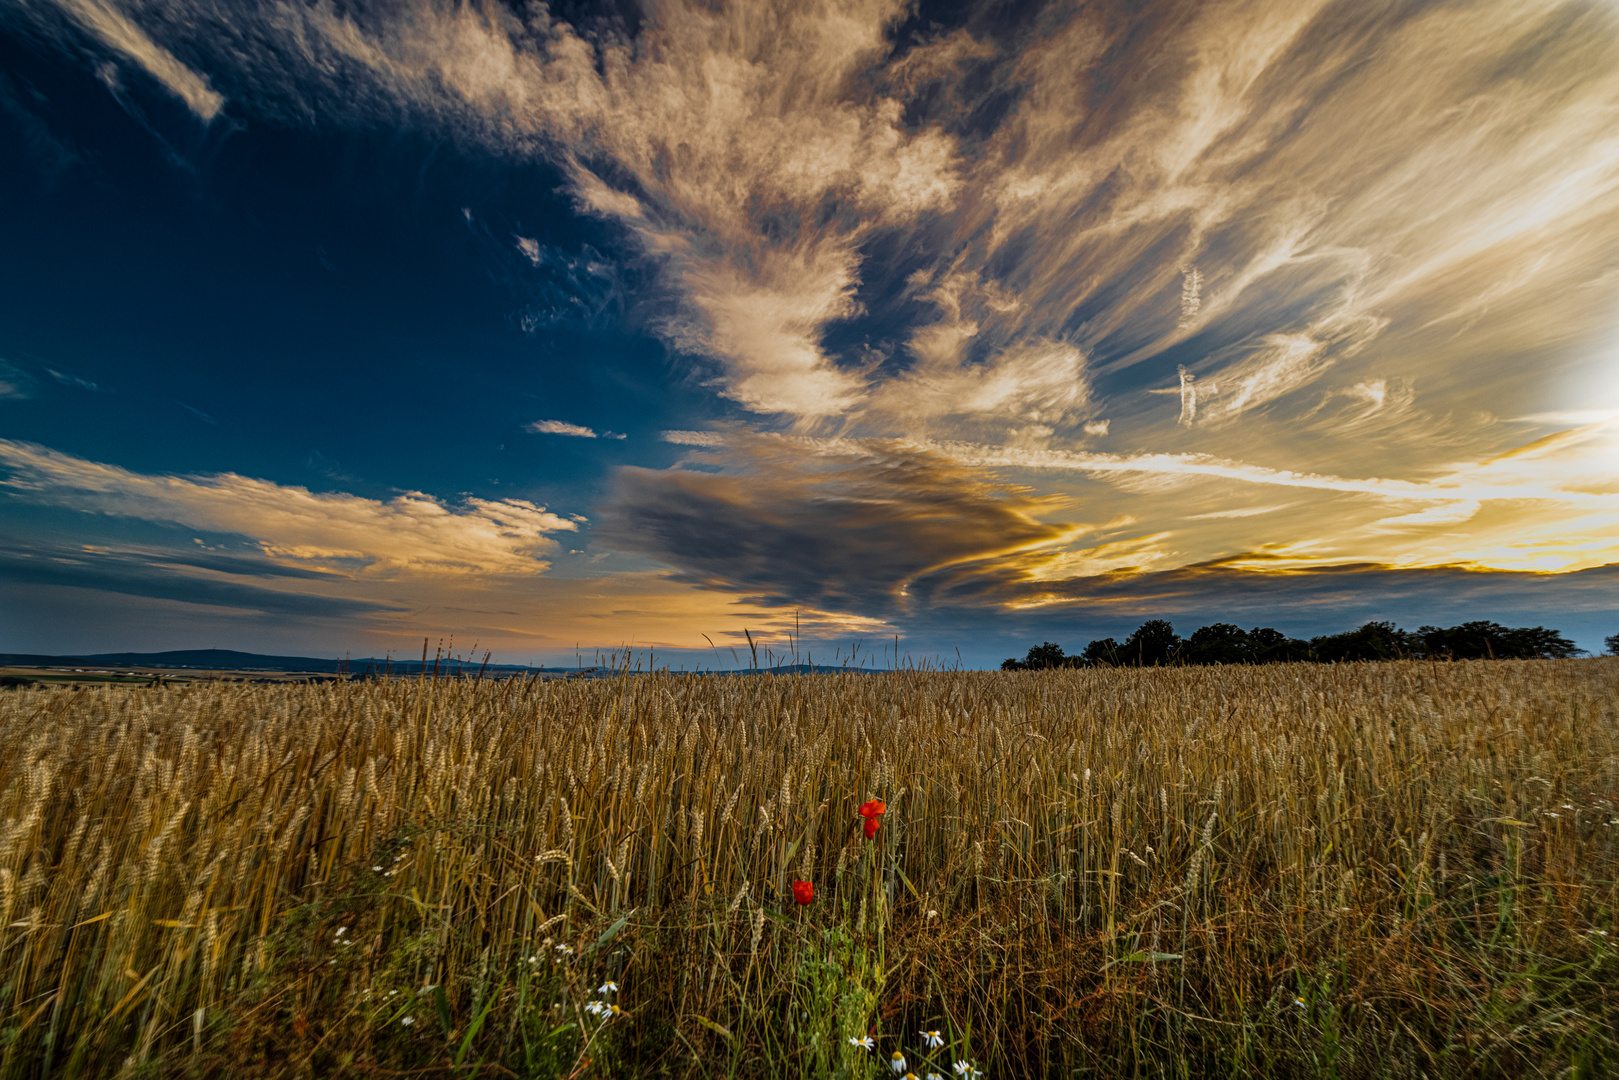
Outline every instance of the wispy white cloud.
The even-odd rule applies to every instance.
[[[1578,427],[1607,424],[1619,418],[1619,409],[1589,409],[1585,410],[1568,410],[1528,414],[1511,418],[1509,422],[1542,425],[1555,425],[1567,427]]]
[[[963,467],[1067,471],[1112,476],[1138,473],[1235,481],[1240,483],[1369,496],[1397,502],[1453,504],[1462,501],[1503,500],[1619,506],[1619,477],[1610,470],[1609,450],[1619,447],[1619,424],[1601,423],[1548,437],[1485,462],[1461,464],[1427,480],[1343,476],[1269,467],[1201,453],[1109,453],[1021,447],[931,439],[898,440],[896,445],[915,446]],[[698,447],[727,447],[764,438],[788,442],[805,454],[857,452],[851,448],[879,441],[790,435],[759,436],[743,433],[664,431],[664,441]]]
[[[55,0],[60,9],[106,46],[134,62],[183,101],[192,112],[205,123],[211,122],[223,107],[225,98],[212,87],[208,79],[180,62],[172,53],[160,46],[110,0]]]
[[[94,392],[100,392],[104,389],[95,382],[77,376],[51,369],[47,369],[48,374],[60,384]]]
[[[1359,436],[1402,429],[1407,442],[1431,439],[1435,425],[1433,418],[1419,414],[1416,408],[1416,390],[1410,380],[1374,377],[1326,392],[1317,406],[1300,416],[1312,430],[1327,432],[1338,437]]]
[[[937,355],[884,386],[873,407],[885,414],[920,421],[953,419],[975,421],[1026,421],[1044,425],[1073,426],[1090,410],[1091,401],[1084,354],[1076,347],[1064,342],[1037,339],[1021,342],[978,364],[964,364],[953,354]]]
[[[1189,329],[1196,323],[1201,307],[1201,295],[1202,275],[1195,266],[1188,266],[1183,271],[1183,280],[1181,298],[1181,316],[1177,328],[1183,330]]]
[[[343,493],[322,493],[229,473],[194,476],[147,475],[13,440],[0,440],[0,463],[9,473],[0,486],[26,501],[103,514],[182,524],[198,529],[237,534],[253,539],[267,556],[301,564],[385,577],[400,574],[533,574],[545,570],[558,545],[548,534],[576,531],[577,523],[524,500],[467,499],[454,506],[415,491],[382,501]]]
[[[1189,516],[1188,520],[1212,520],[1242,518],[1251,517],[1276,512],[1287,508],[1290,504],[1242,508],[1208,512]]]
[[[701,447],[721,447],[726,445],[728,441],[726,435],[720,432],[706,431],[672,430],[659,433],[662,440],[671,444]]]
[[[538,420],[526,424],[524,429],[532,433],[558,435],[590,439],[604,438],[609,439],[623,439],[627,437],[623,433],[605,432],[599,433],[589,427],[558,420]]]
[[[0,358],[0,400],[20,400],[32,397],[35,380],[28,372]]]
[[[1206,401],[1200,420],[1205,423],[1217,423],[1235,419],[1250,410],[1265,405],[1311,383],[1334,362],[1326,355],[1323,343],[1306,334],[1268,335],[1241,361],[1220,371],[1217,383],[1198,384]]]

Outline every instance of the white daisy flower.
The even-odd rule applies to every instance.
[[[934,1049],[944,1046],[944,1041],[940,1032],[936,1030],[926,1030],[919,1033],[922,1037],[923,1042],[925,1049]]]
[[[598,989],[598,993],[605,995],[612,993],[616,993],[618,989],[617,983],[609,980],[603,983]]]
[[[858,1047],[869,1051],[874,1049],[874,1041],[870,1036],[856,1038],[851,1036],[848,1041],[850,1045]]]
[[[406,1016],[401,1019],[401,1025],[408,1026],[415,1024],[415,1018],[411,1016]]]
[[[901,1051],[895,1050],[890,1057],[889,1063],[892,1070],[896,1073],[904,1073],[907,1069],[907,1063]]]

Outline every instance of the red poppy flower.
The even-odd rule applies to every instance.
[[[792,886],[792,894],[797,903],[802,906],[810,904],[814,898],[814,888],[812,882],[799,880],[794,882]]]
[[[875,817],[868,817],[863,826],[864,834],[868,840],[873,838],[880,827],[880,821]]]
[[[858,814],[869,821],[875,820],[886,812],[886,806],[882,801],[874,799],[862,804],[858,809]]]

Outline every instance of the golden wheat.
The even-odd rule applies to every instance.
[[[1609,1061],[1618,1006],[1606,951],[1619,909],[1619,662],[1605,660],[1190,669],[725,677],[662,674],[593,681],[416,681],[19,691],[0,696],[0,1000],[5,1076],[238,1073],[327,1076],[349,1070],[483,1066],[507,1074],[608,1070],[809,1075],[856,1059],[793,1055],[808,1031],[811,959],[863,980],[864,1005],[838,1004],[839,1037],[941,1027],[1004,1076],[1178,1060],[1185,1071],[1414,1075]],[[583,1016],[545,1065],[517,1053],[541,1010],[549,1032],[579,1010],[569,973],[544,1002],[522,986],[562,954],[580,985],[611,974],[628,1015],[597,1038]],[[876,840],[861,838],[855,807],[870,797],[888,805]],[[815,881],[818,904],[800,911],[790,895],[795,878]]]

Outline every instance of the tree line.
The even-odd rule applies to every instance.
[[[1293,638],[1269,626],[1246,630],[1232,623],[1216,623],[1199,628],[1182,639],[1167,620],[1155,619],[1143,623],[1121,643],[1110,637],[1090,641],[1079,654],[1066,654],[1061,646],[1048,641],[1030,648],[1023,659],[1009,658],[1002,663],[1001,670],[1035,670],[1066,667],[1243,664],[1310,661],[1321,662],[1403,659],[1445,659],[1569,658],[1586,652],[1556,630],[1537,626],[1513,628],[1489,621],[1472,621],[1449,627],[1423,626],[1413,632],[1382,621],[1367,622],[1355,630],[1303,639]],[[1619,655],[1618,633],[1605,640],[1609,653]]]

